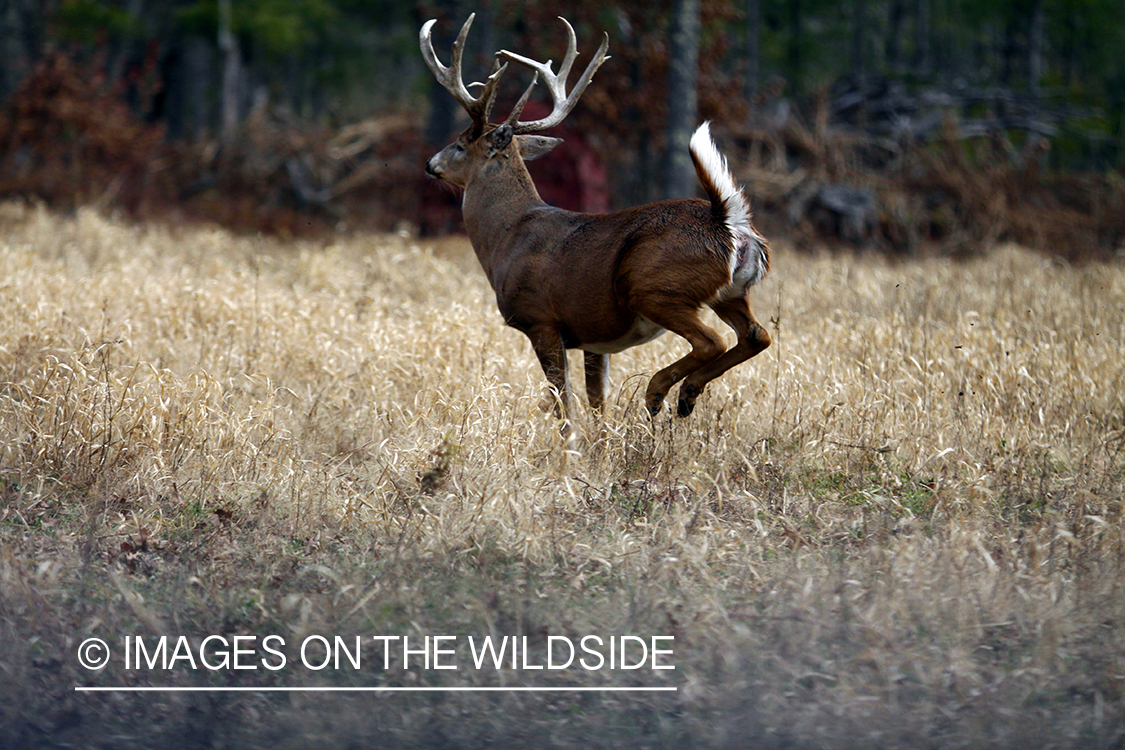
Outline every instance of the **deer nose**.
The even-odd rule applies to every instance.
[[[426,172],[431,176],[437,178],[441,178],[441,173],[434,165],[434,159],[429,159],[426,164]]]

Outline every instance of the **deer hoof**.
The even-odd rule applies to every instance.
[[[647,399],[647,407],[650,417],[654,417],[659,414],[663,406],[663,394],[657,394]]]
[[[690,415],[694,409],[697,397],[702,393],[702,388],[689,382],[684,384],[681,388],[678,403],[677,413],[679,417],[686,417]]]

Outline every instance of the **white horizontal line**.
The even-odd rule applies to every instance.
[[[671,692],[678,691],[678,687],[542,687],[527,686],[507,687],[475,687],[469,686],[435,687],[289,687],[282,686],[262,687],[200,687],[196,686],[178,687],[130,686],[77,686],[73,689],[78,692]]]

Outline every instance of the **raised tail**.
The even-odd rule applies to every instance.
[[[699,179],[711,201],[713,215],[727,227],[731,234],[733,251],[730,258],[732,285],[744,289],[760,280],[769,269],[769,252],[765,241],[753,227],[749,203],[730,170],[726,158],[717,150],[710,133],[709,122],[704,122],[693,134],[689,146],[692,159]]]

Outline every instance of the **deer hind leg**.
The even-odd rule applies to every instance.
[[[607,394],[609,384],[607,371],[610,355],[590,352],[584,352],[585,385],[588,399],[591,408],[598,412],[602,411]]]
[[[737,343],[732,348],[689,375],[685,380],[680,390],[677,412],[680,416],[688,416],[694,408],[696,400],[710,381],[720,376],[730,369],[762,352],[771,344],[771,337],[755,318],[746,299],[740,297],[735,299],[716,302],[710,305],[717,315],[734,330],[738,338]]]
[[[722,355],[726,347],[721,337],[713,330],[701,322],[698,309],[688,305],[670,303],[648,307],[641,312],[644,316],[660,326],[686,339],[693,346],[690,353],[656,373],[650,381],[646,391],[646,405],[651,415],[655,416],[660,410],[666,395],[673,385]],[[682,416],[687,415],[681,411]]]

